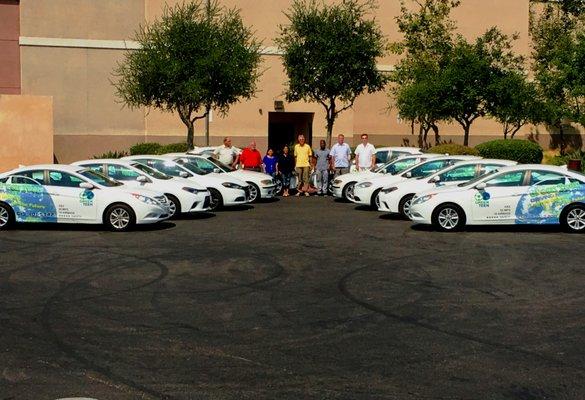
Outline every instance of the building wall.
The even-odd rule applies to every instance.
[[[17,167],[21,164],[26,165],[53,162],[53,134],[52,101],[51,97],[37,96],[5,95],[0,95],[0,173]]]
[[[19,20],[19,2],[15,0],[0,0],[0,94],[20,94],[20,67],[19,44],[19,31],[20,27]]]
[[[178,0],[21,0],[21,26],[22,94],[54,96],[55,152],[58,161],[67,162],[112,150],[121,150],[141,141],[171,142],[184,140],[187,131],[176,115],[155,110],[129,110],[118,103],[111,81],[115,79],[112,73],[141,23],[160,17],[165,4],[174,5]],[[211,144],[219,144],[224,136],[232,136],[235,146],[243,146],[254,137],[262,149],[267,142],[269,112],[274,111],[274,101],[283,99],[286,78],[279,56],[267,54],[263,56],[263,74],[259,82],[256,97],[233,106],[228,115],[214,113],[210,126]],[[386,92],[360,96],[352,110],[345,111],[336,122],[335,131],[350,137],[367,132],[375,144],[400,144],[417,138],[411,134],[410,124],[400,120]],[[528,0],[466,0],[454,13],[462,34],[471,39],[495,24],[508,34],[519,33],[520,39],[516,44],[517,50],[526,56],[529,52],[528,37]],[[287,23],[283,11],[290,7],[292,0],[222,0],[223,5],[240,8],[245,23],[251,25],[265,47],[273,48],[279,24]],[[399,11],[399,1],[382,1],[376,16],[389,40],[400,40],[394,19]],[[325,114],[321,104],[285,103],[285,112],[314,112],[313,142],[325,136]],[[471,142],[500,136],[500,126],[492,121],[477,121],[472,128]],[[458,125],[446,125],[440,128],[443,138],[461,142],[462,130]],[[204,124],[201,119],[196,125],[196,143],[203,144]],[[395,56],[389,55],[380,60],[380,66],[385,69],[396,62]]]

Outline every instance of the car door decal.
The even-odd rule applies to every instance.
[[[517,224],[555,224],[559,223],[559,217],[562,210],[566,205],[576,202],[585,202],[585,185],[577,182],[572,183],[540,186],[533,186],[526,194],[521,197],[515,212]]]
[[[52,198],[43,186],[38,185],[15,183],[0,183],[0,200],[6,203],[12,207],[14,211],[17,222],[57,222],[57,217],[56,208]]]

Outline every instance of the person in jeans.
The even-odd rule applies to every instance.
[[[304,135],[298,135],[298,144],[296,144],[294,148],[295,166],[295,171],[299,180],[298,185],[298,191],[296,196],[300,196],[303,192],[306,197],[310,195],[308,190],[309,186],[310,170],[310,158],[312,155],[312,150],[310,146],[306,144]]]
[[[362,143],[356,147],[355,153],[356,157],[356,167],[358,171],[372,170],[376,167],[375,147],[370,143],[368,143],[368,135],[364,133],[361,137]]]
[[[262,157],[260,152],[256,148],[256,142],[252,141],[249,146],[243,150],[240,156],[240,163],[242,168],[246,170],[256,171],[257,172],[261,172],[262,161]]]
[[[289,152],[289,147],[285,145],[283,148],[282,153],[278,158],[278,161],[276,166],[277,172],[281,176],[283,184],[283,197],[288,197],[292,175],[294,170],[294,163],[295,161],[293,157]]]
[[[326,148],[326,144],[325,140],[320,140],[320,148],[314,152],[316,159],[316,168],[315,168],[317,176],[317,195],[327,195],[328,189],[329,174],[330,160],[330,151]]]
[[[274,151],[270,148],[268,148],[267,153],[264,157],[263,159],[264,171],[265,173],[274,177],[276,175],[278,158],[274,156]]]
[[[330,151],[330,155],[331,167],[335,172],[335,177],[344,174],[349,173],[350,167],[351,154],[351,150],[348,144],[344,142],[344,134],[338,135],[337,143],[333,145]]]

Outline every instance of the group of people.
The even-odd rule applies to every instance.
[[[331,174],[335,176],[349,173],[350,169],[352,152],[343,134],[338,135],[336,143],[328,150],[325,140],[320,140],[320,147],[314,151],[307,142],[304,134],[299,134],[291,154],[288,144],[284,146],[277,155],[273,149],[269,147],[264,157],[256,148],[256,142],[252,141],[248,147],[240,151],[233,147],[229,137],[224,138],[223,144],[214,151],[214,155],[218,160],[235,169],[238,165],[242,169],[266,173],[274,177],[280,176],[283,183],[283,197],[289,196],[290,185],[293,175],[297,175],[296,196],[309,196],[313,193],[326,196],[328,191],[328,185]],[[368,134],[362,134],[361,142],[355,149],[355,165],[358,170],[373,170],[376,164],[375,147],[368,140]],[[310,178],[313,171],[316,175],[316,186],[312,185]]]

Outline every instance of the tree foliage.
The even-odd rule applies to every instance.
[[[340,113],[352,107],[357,96],[365,92],[372,93],[382,89],[387,79],[377,68],[376,60],[384,55],[386,43],[377,21],[370,15],[375,8],[375,4],[369,1],[353,0],[343,0],[339,3],[330,5],[316,0],[296,0],[285,14],[290,23],[280,26],[280,35],[276,41],[284,53],[283,62],[288,79],[286,94],[287,101],[299,101],[318,102],[324,107],[326,112],[328,143],[331,144],[331,137],[335,120]]]
[[[248,27],[244,26],[238,10],[222,8],[215,0],[207,8],[200,0],[165,8],[161,19],[140,27],[135,38],[141,48],[127,53],[115,71],[117,95],[123,103],[132,108],[144,106],[177,113],[187,128],[187,143],[189,148],[193,147],[194,124],[197,119],[204,118],[210,109],[216,109],[221,113],[226,113],[231,105],[243,99],[250,99],[255,94],[260,62],[260,45]]]

